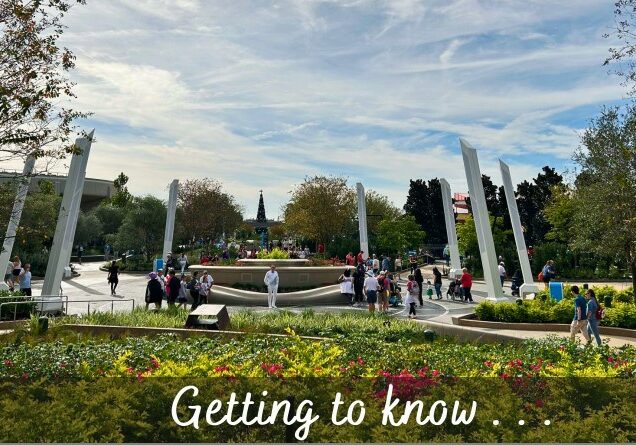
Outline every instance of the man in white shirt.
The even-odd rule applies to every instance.
[[[376,255],[377,254],[373,254],[372,267],[373,272],[376,276],[378,274],[380,266],[380,263]]]
[[[276,308],[276,302],[277,292],[279,281],[279,276],[274,265],[271,265],[270,270],[266,273],[264,278],[264,282],[268,289],[268,308]]]
[[[498,268],[500,278],[502,287],[503,287],[505,278],[506,276],[506,272],[504,262],[500,262]]]
[[[375,310],[375,305],[377,301],[377,297],[378,283],[376,276],[368,276],[365,280],[363,289],[369,306],[369,310],[372,314]]]
[[[205,270],[200,282],[206,286],[201,286],[200,293],[201,303],[208,303],[208,298],[210,295],[211,289],[213,285],[214,281],[211,275]]]

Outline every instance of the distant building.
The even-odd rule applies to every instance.
[[[467,200],[470,194],[467,193],[454,193],[453,200],[453,208],[456,215],[456,221],[459,223],[463,223],[466,219],[470,212],[468,208]]]
[[[81,203],[81,210],[88,210],[96,206],[103,200],[112,196],[115,191],[113,181],[90,178],[86,178],[85,180]],[[32,177],[30,185],[29,192],[37,192],[39,189],[39,182],[43,180],[50,181],[53,185],[55,190],[59,195],[63,194],[67,177],[59,175],[36,175]],[[9,171],[0,171],[0,184],[10,182],[20,176],[20,173]]]

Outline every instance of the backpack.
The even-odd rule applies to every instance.
[[[543,271],[540,271],[538,274],[537,278],[539,282],[543,281],[544,277]]]
[[[605,316],[605,309],[599,303],[599,306],[596,311],[595,314],[596,319],[599,320],[603,319]]]

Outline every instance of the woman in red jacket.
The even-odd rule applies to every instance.
[[[471,293],[472,281],[472,276],[468,272],[468,268],[463,268],[462,271],[463,273],[461,277],[461,287],[465,302],[473,302]]]

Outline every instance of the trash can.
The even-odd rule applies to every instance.
[[[551,298],[558,302],[562,300],[564,296],[564,286],[562,282],[550,282],[549,285],[549,290]]]

